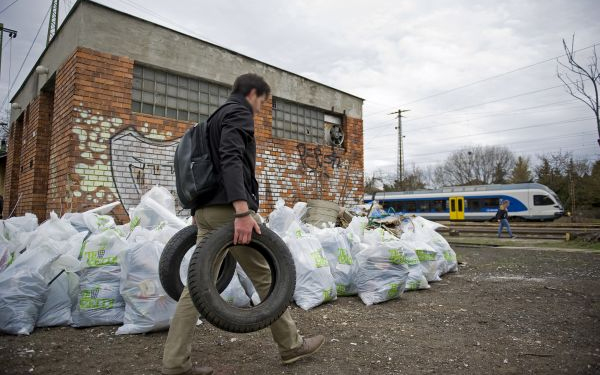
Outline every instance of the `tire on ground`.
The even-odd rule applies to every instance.
[[[166,244],[160,258],[159,267],[159,277],[164,290],[173,299],[178,301],[184,287],[184,285],[180,277],[180,272],[181,264],[185,255],[191,248],[195,246],[197,238],[197,225],[190,225],[176,233]],[[223,261],[219,274],[217,282],[217,289],[221,292],[228,286],[235,272],[236,262],[231,254],[227,254]]]
[[[234,229],[233,224],[228,224],[207,235],[198,246],[191,258],[188,274],[188,287],[193,302],[200,314],[210,323],[219,328],[230,332],[241,333],[252,332],[268,327],[284,313],[292,301],[296,280],[294,263],[291,253],[281,238],[263,224],[260,229],[262,234],[253,233],[251,242],[248,246],[258,251],[265,259],[269,265],[271,272],[271,284],[270,291],[260,304],[247,308],[237,308],[227,303],[219,294],[214,282],[210,282],[209,275],[213,272],[215,260],[232,245]]]

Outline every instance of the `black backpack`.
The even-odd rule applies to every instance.
[[[182,207],[187,209],[194,208],[203,200],[210,198],[218,186],[219,177],[215,170],[210,154],[208,146],[208,126],[206,121],[197,124],[186,131],[176,149],[174,159],[174,164],[177,194]]]

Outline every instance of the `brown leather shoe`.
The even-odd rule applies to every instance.
[[[290,364],[302,358],[312,354],[318,351],[325,341],[325,337],[321,335],[318,335],[313,337],[308,338],[304,338],[301,346],[297,348],[281,352],[281,359],[284,364]]]
[[[193,367],[189,370],[181,375],[209,375],[213,374],[213,369],[210,367]]]

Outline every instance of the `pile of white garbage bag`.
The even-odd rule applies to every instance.
[[[306,203],[298,203],[292,208],[285,206],[284,200],[279,200],[274,211],[269,215],[268,226],[282,237],[290,249],[296,266],[297,280],[294,298],[297,305],[307,310],[342,296],[358,295],[367,306],[397,298],[404,292],[430,288],[429,282],[439,281],[442,275],[458,270],[456,255],[446,240],[436,230],[440,225],[420,217],[406,218],[402,226],[402,235],[399,237],[384,228],[366,229],[368,221],[366,217],[354,217],[347,228],[334,227],[332,222],[330,226],[319,228],[301,222],[306,209]]]
[[[158,264],[165,245],[173,235],[191,223],[176,216],[174,196],[166,189],[156,186],[143,195],[138,205],[129,209],[130,222],[119,226],[108,214],[117,204],[111,204],[81,213],[69,213],[59,217],[53,211],[49,219],[39,225],[34,214],[0,220],[0,331],[11,334],[29,334],[37,327],[64,326],[85,327],[103,325],[120,325],[116,334],[134,334],[162,330],[168,328],[177,303],[165,294],[158,277]],[[400,297],[404,291],[427,289],[445,273],[458,271],[456,255],[448,243],[435,229],[440,225],[419,217],[407,218],[401,224],[402,236],[397,236],[383,228],[367,229],[367,217],[354,217],[347,228],[330,226],[316,227],[302,222],[307,210],[306,203],[298,203],[291,209],[281,199],[268,217],[268,226],[285,241],[294,259],[296,270],[295,304],[306,310],[341,297],[357,295],[367,306]],[[233,305],[241,308],[260,304],[260,298],[248,276],[238,263],[233,279],[220,296]],[[194,247],[185,256],[181,269],[181,277],[185,284],[188,264]]]

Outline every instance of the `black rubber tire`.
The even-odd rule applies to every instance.
[[[227,303],[221,296],[209,276],[213,272],[215,260],[232,245],[234,230],[232,222],[208,234],[197,247],[191,259],[188,274],[188,287],[193,302],[200,314],[210,323],[223,330],[236,333],[245,333],[259,330],[268,327],[281,316],[292,302],[296,281],[296,273],[293,258],[287,246],[279,236],[264,225],[260,225],[261,234],[253,233],[251,242],[248,246],[258,251],[269,264],[271,271],[271,287],[267,296],[256,306],[245,308],[237,308]]]
[[[185,255],[191,248],[195,246],[197,238],[197,225],[190,225],[176,233],[166,244],[161,255],[159,266],[159,277],[163,288],[167,294],[173,299],[178,301],[183,291],[184,285],[180,277],[180,270],[181,264]],[[221,292],[229,285],[235,273],[236,262],[232,255],[228,254],[224,259],[219,274],[217,282],[217,289]]]

